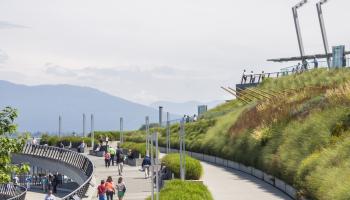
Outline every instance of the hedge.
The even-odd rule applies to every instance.
[[[192,182],[177,180],[173,180],[166,182],[166,183],[163,189],[161,189],[160,194],[160,199],[163,200],[213,200],[213,198],[206,186],[201,183],[197,182]],[[147,200],[151,200],[151,197],[148,197]]]
[[[40,142],[41,145],[47,144],[50,146],[59,146],[59,145],[61,141],[64,145],[65,146],[69,146],[70,142],[72,143],[72,147],[75,148],[76,148],[80,145],[83,140],[89,148],[91,145],[91,138],[85,137],[66,136],[62,137],[55,136],[51,136],[46,134],[44,135],[42,135]]]
[[[185,179],[188,180],[199,180],[203,174],[203,170],[202,166],[199,161],[191,157],[186,155],[185,157],[186,169],[185,175],[186,175]],[[171,170],[176,178],[180,178],[180,154],[169,154],[162,158],[162,164],[163,164]]]

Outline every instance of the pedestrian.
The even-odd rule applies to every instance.
[[[101,184],[97,187],[97,196],[99,200],[106,200],[106,194],[105,181],[103,180],[101,180]]]
[[[56,198],[53,194],[52,190],[49,190],[47,195],[46,195],[44,200],[56,200]]]
[[[78,148],[78,152],[80,153],[84,153],[84,148],[85,150],[86,145],[84,141],[82,141]]]
[[[113,200],[113,196],[115,193],[115,189],[113,181],[111,176],[109,176],[106,181],[105,185],[106,191],[107,200]]]
[[[142,164],[142,169],[144,170],[145,174],[145,178],[148,178],[150,175],[150,171],[149,169],[151,164],[151,160],[148,154],[144,157]]]
[[[48,187],[48,178],[46,175],[42,177],[41,182],[43,191],[46,192]]]
[[[196,114],[194,114],[193,119],[193,120],[195,123],[198,119]]]
[[[102,147],[103,144],[103,140],[102,135],[99,135],[99,142]]]
[[[110,160],[112,164],[112,166],[114,166],[114,162],[116,153],[116,150],[114,148],[110,147],[108,149],[109,154],[110,152],[111,159]]]
[[[64,145],[62,141],[60,141],[59,148],[64,149]]]
[[[122,149],[121,149],[119,145],[117,148],[116,156],[117,158],[116,157],[117,161],[117,164],[119,176],[121,176],[123,172],[123,169],[124,157]]]
[[[56,173],[53,177],[53,182],[52,180],[53,184],[53,193],[57,193],[57,187],[59,183],[58,172],[56,172]]]
[[[124,196],[126,191],[126,187],[124,181],[123,183],[123,178],[121,177],[119,177],[117,187],[118,194],[117,195],[119,200],[122,200]]]
[[[110,167],[110,163],[111,157],[110,153],[107,151],[106,151],[104,156],[105,160],[105,167],[108,168]]]
[[[31,188],[31,183],[32,179],[31,175],[27,175],[25,180],[26,184],[27,191],[28,190],[32,189]]]
[[[105,138],[106,145],[108,145],[109,139],[109,137],[107,135]]]
[[[32,147],[31,152],[35,152],[37,148],[37,141],[35,137],[33,137],[31,143]]]
[[[317,69],[318,67],[318,62],[316,58],[316,55],[314,58],[314,68]]]
[[[19,185],[19,179],[17,175],[15,175],[13,179],[14,185]]]

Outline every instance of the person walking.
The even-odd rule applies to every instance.
[[[83,142],[79,145],[78,150],[79,153],[84,153],[84,150],[86,145],[84,141],[81,141]]]
[[[116,153],[116,150],[114,148],[110,147],[109,146],[108,151],[110,153],[111,157],[111,160],[110,158],[112,166],[114,166],[115,157]]]
[[[116,184],[118,193],[117,195],[119,200],[123,200],[124,194],[125,196],[126,188],[124,181],[123,183],[123,178],[121,177],[119,177],[117,185]]]
[[[48,188],[48,178],[46,175],[42,177],[41,182],[43,191],[46,192]]]
[[[56,198],[53,194],[52,190],[49,190],[47,195],[46,195],[44,200],[56,200]]]
[[[108,177],[105,184],[106,192],[107,200],[113,200],[113,196],[115,193],[115,189],[113,181],[111,176],[108,176]]]
[[[121,176],[123,172],[123,168],[124,156],[121,148],[118,145],[116,154],[117,158],[117,164],[119,176]]]
[[[144,158],[142,162],[142,169],[144,170],[145,174],[145,178],[148,178],[150,175],[150,171],[149,169],[151,164],[151,160],[148,154],[144,157]]]
[[[110,167],[110,163],[111,157],[110,153],[107,151],[104,156],[105,160],[105,167],[108,168]]]
[[[106,194],[105,181],[103,180],[101,180],[101,184],[97,187],[97,196],[99,200],[106,200]]]
[[[56,172],[56,173],[53,177],[53,193],[57,193],[57,187],[59,183],[58,172]]]

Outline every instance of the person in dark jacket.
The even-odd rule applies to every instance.
[[[147,155],[146,155],[143,160],[142,165],[142,169],[144,170],[145,174],[145,178],[148,178],[150,175],[150,171],[149,169],[151,164],[151,160],[149,156]]]

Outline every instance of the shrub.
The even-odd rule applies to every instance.
[[[203,171],[203,169],[199,161],[189,156],[185,156],[186,167],[186,171],[185,175],[186,175],[185,179],[188,180],[199,180],[202,175]],[[180,178],[180,155],[178,154],[169,154],[162,158],[162,164],[163,164],[169,168],[172,173],[173,171],[175,178]]]
[[[206,186],[200,183],[194,182],[190,182],[178,180],[167,181],[163,189],[161,189],[160,194],[160,199],[163,200],[213,200],[213,198]],[[150,196],[147,200],[151,200]]]
[[[146,144],[144,143],[138,143],[130,142],[126,142],[122,144],[121,147],[125,149],[130,149],[134,152],[141,154],[141,157],[144,157],[146,154]]]

